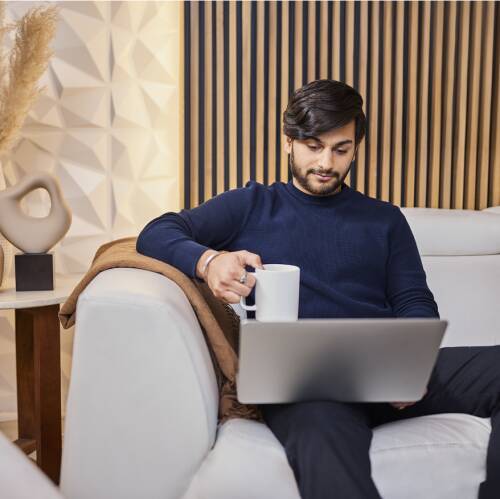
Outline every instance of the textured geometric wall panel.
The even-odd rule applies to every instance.
[[[482,209],[500,203],[500,102],[499,98],[500,30],[500,2],[343,2],[309,1],[283,2],[184,2],[184,103],[184,206],[192,207],[227,189],[242,186],[250,179],[268,184],[290,179],[287,156],[283,149],[282,114],[293,91],[311,80],[327,78],[343,81],[357,88],[363,97],[369,127],[345,183],[371,196],[404,206]]]
[[[147,221],[166,211],[179,209],[179,4],[175,2],[56,2],[60,9],[60,20],[53,45],[54,55],[41,83],[46,89],[31,111],[22,131],[22,137],[7,159],[3,161],[8,185],[15,184],[25,173],[39,170],[53,172],[58,178],[73,214],[72,226],[64,239],[54,247],[56,273],[85,272],[98,246],[116,238],[137,235]],[[8,419],[16,411],[13,345],[13,313],[0,314],[0,419]],[[50,201],[46,192],[40,189],[27,196],[23,202],[26,211],[35,216],[44,216],[49,212]],[[71,345],[69,331],[62,330],[64,390],[69,372]],[[29,8],[43,2],[7,2],[7,19],[18,18]]]

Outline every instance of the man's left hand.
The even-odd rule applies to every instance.
[[[401,410],[416,403],[416,401],[414,402],[392,402],[390,403],[391,405],[399,410]],[[426,395],[427,391],[427,388],[426,390],[422,398]]]

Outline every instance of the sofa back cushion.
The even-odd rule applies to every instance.
[[[441,317],[449,322],[448,328],[442,346],[467,346],[500,344],[500,211],[489,209],[480,211],[425,208],[402,208],[403,213],[407,219],[415,237],[426,273],[428,286],[434,295]]]

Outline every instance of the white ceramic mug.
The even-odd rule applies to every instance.
[[[240,304],[246,311],[256,311],[255,319],[259,321],[298,321],[300,277],[300,268],[294,265],[278,264],[266,264],[263,269],[256,268],[254,274],[256,280],[255,289],[255,305],[251,306],[246,305],[245,297],[241,297]]]

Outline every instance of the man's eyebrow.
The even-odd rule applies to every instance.
[[[345,139],[347,140],[340,141],[333,145],[334,148],[340,147],[342,145],[347,144],[351,144],[354,142],[350,139]],[[306,140],[311,139],[323,145],[324,145],[322,141],[317,137],[313,136],[311,136],[306,138]]]

